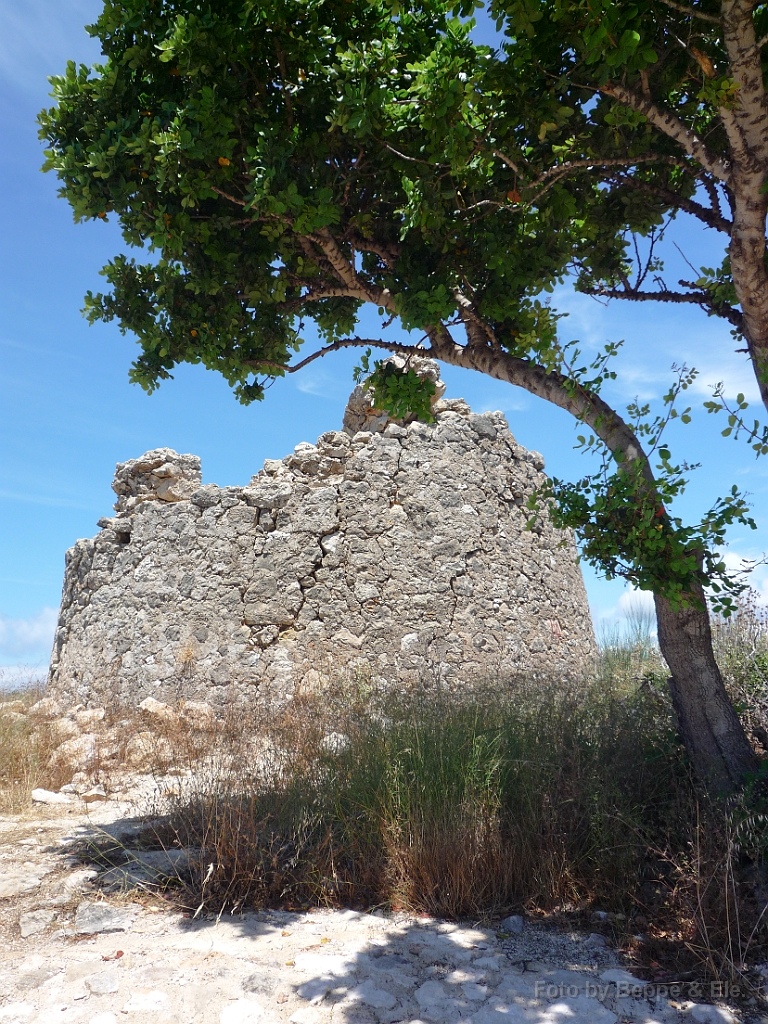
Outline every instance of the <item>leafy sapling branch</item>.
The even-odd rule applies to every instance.
[[[419,420],[429,423],[434,421],[431,403],[437,387],[434,382],[418,375],[413,368],[409,367],[407,360],[405,366],[400,367],[390,360],[375,360],[372,369],[370,364],[371,348],[362,355],[360,365],[354,368],[353,375],[356,383],[362,383],[363,389],[370,393],[375,408],[385,410],[393,419],[404,419],[413,415]]]
[[[728,414],[728,424],[721,432],[724,437],[732,436],[736,440],[743,434],[747,443],[751,446],[757,457],[768,454],[768,426],[761,424],[759,420],[755,419],[750,427],[741,414],[750,406],[743,393],[737,394],[734,404],[730,404],[725,397],[725,388],[724,383],[720,381],[715,388],[713,394],[713,400],[703,403],[709,413],[714,414],[724,411]]]
[[[630,403],[627,410],[634,434],[646,448],[634,454],[611,450],[596,434],[578,435],[576,448],[599,455],[601,467],[573,483],[552,477],[529,498],[528,507],[533,514],[527,525],[532,528],[545,506],[557,527],[574,529],[584,559],[610,579],[621,577],[638,589],[663,595],[676,610],[691,605],[701,588],[708,591],[713,609],[728,618],[736,609],[737,598],[748,587],[742,575],[729,572],[720,553],[726,542],[727,529],[735,523],[757,529],[744,496],[735,486],[716,501],[697,524],[688,526],[670,512],[670,506],[686,489],[689,474],[698,466],[674,462],[664,435],[671,421],[691,422],[690,408],[678,409],[679,398],[697,376],[695,369],[673,367],[677,378],[663,398],[664,410],[652,417],[649,404]],[[568,368],[575,385],[596,393],[610,373],[606,371],[608,354],[603,350],[588,367]],[[651,471],[650,460],[658,459]]]

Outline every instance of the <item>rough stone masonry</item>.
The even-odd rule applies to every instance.
[[[331,676],[349,672],[391,687],[434,681],[449,685],[518,675],[559,676],[581,669],[594,653],[594,636],[572,535],[543,522],[535,531],[525,530],[527,496],[544,478],[542,457],[517,445],[502,413],[473,414],[463,400],[442,400],[439,378],[434,423],[388,421],[359,386],[349,401],[342,431],[331,431],[279,461],[270,459],[246,487],[203,485],[199,458],[160,448],[116,467],[116,516],[98,521],[102,531],[92,540],[80,540],[67,553],[62,602],[46,692],[64,702],[91,705],[115,701],[135,704],[146,697],[204,699],[215,706],[257,699],[269,706],[283,704],[302,688],[315,688]],[[421,369],[437,378],[436,363]]]

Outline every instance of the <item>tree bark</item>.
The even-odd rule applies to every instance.
[[[679,730],[696,775],[711,793],[725,795],[735,792],[743,785],[746,774],[756,769],[758,761],[736,712],[728,697],[713,651],[709,615],[702,591],[691,596],[696,603],[675,611],[665,597],[654,594],[660,650],[672,674],[668,681]]]

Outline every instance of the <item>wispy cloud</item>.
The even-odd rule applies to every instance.
[[[337,401],[342,396],[342,392],[346,393],[351,389],[349,380],[345,380],[342,384],[338,377],[322,369],[311,369],[300,373],[296,382],[296,388],[303,393],[317,397],[325,398],[332,401]]]
[[[500,411],[504,413],[519,412],[528,408],[530,404],[525,392],[511,391],[510,397],[500,400],[492,398],[484,402],[481,400],[477,405],[477,411],[481,413],[486,413]]]
[[[58,610],[45,606],[41,611],[27,618],[13,618],[0,615],[0,660],[21,659],[31,662],[38,662],[49,657],[52,645],[58,618]]]

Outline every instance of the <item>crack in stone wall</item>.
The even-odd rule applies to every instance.
[[[89,705],[112,699],[135,704],[150,695],[160,699],[203,698],[214,705],[255,699],[279,705],[329,673],[361,672],[384,685],[406,685],[430,678],[457,685],[475,678],[531,674],[550,677],[578,672],[595,653],[594,636],[572,536],[544,523],[538,532],[525,531],[527,495],[544,479],[542,457],[517,445],[501,413],[473,414],[462,400],[434,402],[434,424],[390,422],[356,388],[344,419],[348,430],[323,433],[316,445],[302,443],[284,460],[269,460],[245,488],[201,485],[200,459],[161,448],[118,466],[116,516],[98,521],[102,531],[92,540],[81,540],[67,553],[63,597],[49,676],[49,693],[63,700]],[[377,429],[354,430],[362,422]]]

